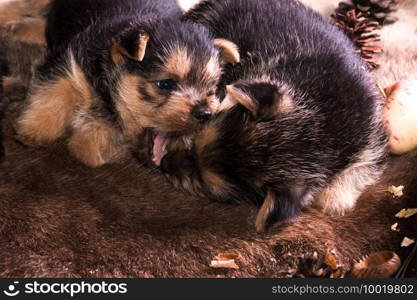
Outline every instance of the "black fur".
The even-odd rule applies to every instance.
[[[160,1],[144,0],[146,1],[118,0],[117,3],[112,0],[102,0],[98,2],[95,0],[82,0],[78,1],[56,0],[51,4],[47,22],[46,35],[47,42],[49,49],[53,49],[63,45],[67,45],[75,36],[83,31],[91,25],[100,28],[109,26],[116,23],[125,23],[134,20],[151,20],[162,16],[167,17],[178,18],[182,12],[175,0]]]
[[[215,200],[251,201],[260,204],[268,191],[272,191],[276,204],[266,222],[290,219],[298,214],[302,206],[308,204],[322,189],[331,184],[333,179],[354,164],[365,165],[363,176],[369,173],[369,182],[374,182],[384,168],[386,156],[386,137],[380,115],[380,102],[373,82],[365,72],[363,63],[356,53],[351,43],[340,30],[300,3],[292,0],[221,0],[217,1],[206,1],[190,11],[184,18],[204,25],[218,38],[229,39],[240,47],[241,63],[235,66],[228,65],[222,79],[219,92],[225,95],[225,86],[231,84],[251,98],[258,108],[256,117],[240,104],[222,112],[207,126],[216,129],[217,137],[200,152],[196,151],[199,138],[204,132],[197,134],[194,145],[188,155],[175,148],[164,158],[165,171],[189,190],[206,195]],[[218,174],[225,182],[224,189],[220,192],[205,182],[201,175],[205,169]],[[274,101],[282,101],[284,94],[294,100],[289,112],[270,114]],[[197,162],[191,167],[198,169],[191,174],[185,163],[187,159]]]

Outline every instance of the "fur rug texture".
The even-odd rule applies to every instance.
[[[62,142],[43,149],[28,148],[15,141],[13,130],[13,121],[25,95],[25,86],[16,82],[27,83],[28,66],[42,53],[42,40],[18,41],[9,36],[9,58],[14,79],[7,79],[4,122],[6,157],[0,168],[0,277],[289,277],[310,275],[304,262],[317,253],[316,265],[331,251],[335,251],[338,262],[345,271],[349,270],[352,262],[375,251],[387,250],[396,251],[404,261],[412,247],[404,248],[399,246],[404,237],[417,238],[417,216],[399,220],[393,216],[403,208],[417,207],[417,150],[401,156],[393,156],[383,178],[363,194],[354,210],[342,217],[329,217],[314,209],[306,209],[302,215],[292,223],[273,227],[268,234],[255,233],[254,222],[256,208],[249,205],[225,205],[194,198],[174,189],[159,172],[140,165],[133,157],[96,169],[85,167],[70,156]],[[384,87],[401,79],[417,79],[417,4],[415,0],[404,0],[398,13],[399,21],[382,29],[384,52],[380,59],[381,67],[373,73]],[[24,15],[35,15],[42,11],[43,0],[0,0],[0,21],[2,25],[16,21]],[[208,266],[218,253],[234,252],[240,256],[239,269],[215,269]],[[329,17],[339,0],[302,0],[324,15]],[[390,185],[405,185],[404,197],[395,197],[386,191]],[[417,261],[413,260],[407,276],[417,277]],[[13,61],[19,59],[21,53],[26,67],[13,68]],[[390,230],[390,225],[399,222],[400,233]],[[195,1],[179,0],[184,7],[190,7]],[[19,6],[10,6],[12,2],[18,2]]]

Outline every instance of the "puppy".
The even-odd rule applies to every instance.
[[[365,72],[363,64],[350,42],[338,29],[325,21],[318,15],[298,2],[287,0],[265,0],[260,2],[253,0],[222,0],[218,1],[205,1],[188,13],[187,18],[205,25],[218,38],[229,39],[240,47],[241,61],[238,65],[227,67],[219,88],[226,96],[221,104],[219,114],[190,139],[178,138],[169,142],[167,152],[162,161],[162,169],[174,183],[192,192],[219,201],[249,201],[261,206],[256,219],[256,229],[261,232],[274,222],[289,220],[299,214],[303,206],[313,203],[326,212],[333,215],[342,215],[355,205],[356,200],[365,188],[375,182],[383,172],[387,154],[387,139],[381,118],[381,103],[375,85]]]
[[[141,137],[150,136],[148,147],[153,150],[152,159],[158,165],[161,158],[160,141],[168,135],[189,132],[211,118],[218,106],[215,90],[221,73],[221,64],[236,63],[240,59],[235,45],[222,39],[213,41],[203,26],[180,20],[182,13],[175,0],[152,1],[148,0],[125,0],[121,1],[101,0],[54,0],[50,5],[46,29],[46,36],[48,52],[43,62],[37,67],[25,106],[16,123],[18,138],[28,145],[38,146],[50,143],[68,134],[68,146],[71,152],[88,166],[100,166],[123,153],[127,145],[140,143]]]

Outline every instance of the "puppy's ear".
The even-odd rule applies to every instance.
[[[213,40],[213,44],[220,49],[220,53],[221,63],[223,64],[232,63],[230,64],[235,64],[240,62],[240,56],[238,46],[229,40],[223,39],[218,38]]]
[[[281,90],[276,86],[270,83],[260,82],[248,83],[242,82],[244,83],[238,83],[232,86],[227,86],[226,89],[227,93],[225,98],[221,104],[219,111],[229,109],[238,103],[240,104],[250,111],[254,118],[270,118],[275,116],[278,114],[283,114],[291,112],[295,108],[295,103],[292,97],[285,91]]]
[[[226,88],[226,96],[220,105],[219,111],[227,110],[231,108],[237,104],[239,104],[243,106],[250,111],[253,116],[256,116],[258,108],[256,101],[247,93],[245,91],[234,85],[227,85]]]
[[[142,61],[145,55],[148,42],[150,38],[148,34],[144,33],[133,33],[131,34],[127,34],[122,36],[119,40],[114,42],[111,49],[111,57],[114,63],[120,63],[123,59],[124,56],[130,59],[138,61]]]

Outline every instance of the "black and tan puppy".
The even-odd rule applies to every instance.
[[[298,2],[290,0],[222,0],[204,2],[188,13],[188,18],[205,25],[218,38],[230,39],[241,49],[241,63],[235,66],[229,66],[223,77],[221,90],[225,87],[226,96],[221,105],[219,114],[191,139],[175,139],[167,147],[168,152],[162,160],[162,168],[174,182],[192,192],[220,201],[251,201],[261,206],[256,222],[257,231],[263,231],[271,222],[288,220],[296,216],[303,206],[313,203],[330,214],[341,215],[351,209],[364,189],[378,179],[384,168],[386,156],[386,137],[380,114],[380,105],[376,88],[364,70],[362,62],[344,34]]]
[[[46,33],[48,53],[42,64],[36,70],[26,105],[17,122],[16,129],[19,137],[24,143],[37,146],[51,143],[65,134],[69,135],[68,145],[71,152],[88,166],[100,166],[123,152],[126,144],[138,142],[138,138],[146,131],[152,136],[149,148],[154,150],[153,159],[158,164],[162,151],[160,146],[166,135],[189,132],[210,118],[219,106],[215,91],[221,71],[220,63],[236,63],[239,58],[235,45],[222,39],[213,41],[203,26],[180,20],[182,13],[175,0],[154,1],[150,0],[55,0],[50,4]]]

